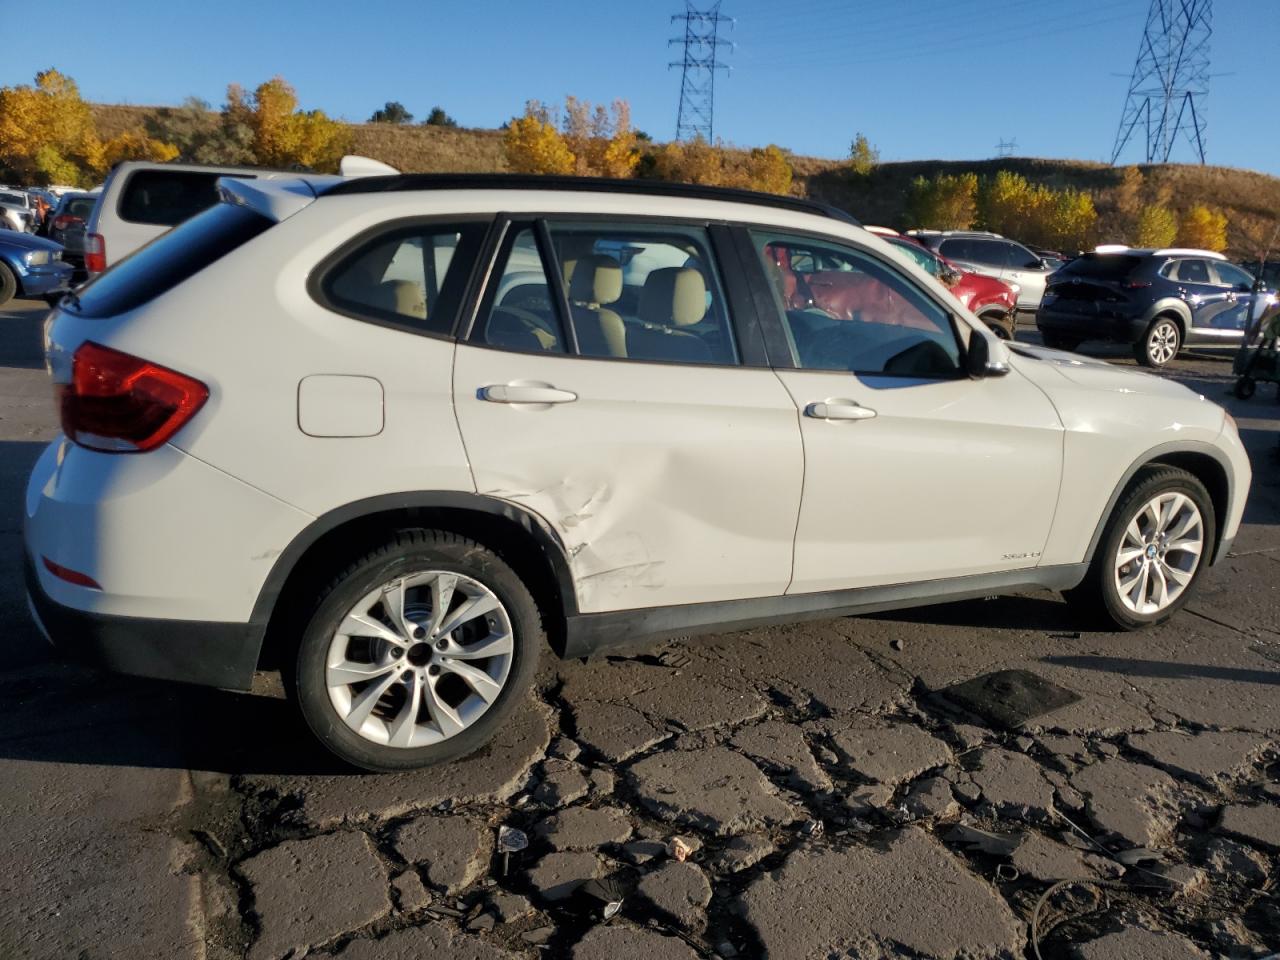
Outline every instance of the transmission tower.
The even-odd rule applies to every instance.
[[[1139,127],[1146,133],[1146,162],[1168,162],[1176,141],[1184,137],[1203,164],[1205,160],[1206,121],[1205,106],[1209,83],[1209,49],[1212,32],[1212,0],[1151,0],[1142,40],[1132,74],[1111,160],[1114,165]]]
[[[997,158],[1011,158],[1018,147],[1017,139],[1006,140],[1002,139],[996,144]]]
[[[721,25],[727,23],[732,26],[734,21],[720,13],[720,1],[703,10],[695,9],[692,0],[687,0],[685,12],[671,16],[672,23],[684,22],[684,35],[670,39],[669,45],[682,44],[684,58],[669,63],[669,68],[682,67],[681,93],[676,130],[676,140],[689,140],[700,136],[708,143],[713,142],[714,122],[714,91],[716,72],[729,69],[719,58],[721,48],[733,45],[719,36]]]

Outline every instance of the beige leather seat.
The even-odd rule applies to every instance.
[[[606,306],[620,299],[623,289],[623,275],[621,266],[616,259],[607,255],[594,254],[581,257],[574,263],[569,288],[569,296],[580,352],[586,356],[627,357],[627,337],[625,325],[620,315]]]
[[[406,317],[411,317],[423,320],[427,319],[427,305],[424,291],[419,284],[406,280],[390,280],[381,282],[377,289],[377,305]]]
[[[700,362],[710,362],[711,352],[705,341],[697,334],[680,328],[696,325],[704,319],[707,309],[705,280],[700,272],[693,268],[670,267],[653,270],[646,279],[639,301],[638,312],[643,326],[631,329],[628,338],[628,352],[632,358]]]

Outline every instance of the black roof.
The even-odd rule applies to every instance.
[[[533,190],[611,193],[724,201],[771,207],[822,216],[859,226],[859,222],[848,213],[828,204],[805,198],[777,195],[740,189],[642,179],[618,179],[516,174],[446,174],[406,174],[352,178],[325,190],[325,195],[353,194],[429,190]]]

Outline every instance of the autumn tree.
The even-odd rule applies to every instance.
[[[872,145],[866,136],[859,131],[851,143],[850,150],[849,167],[852,172],[859,176],[866,176],[873,172],[880,162],[880,151]]]
[[[1178,231],[1178,221],[1173,212],[1166,206],[1159,204],[1149,204],[1142,207],[1138,213],[1133,242],[1137,247],[1157,249],[1167,247],[1175,242]]]
[[[504,148],[508,170],[517,173],[550,174],[570,174],[575,170],[576,159],[551,117],[549,109],[538,101],[528,101],[524,115],[510,120],[504,134]]]
[[[155,162],[165,162],[177,159],[180,151],[174,144],[151,138],[141,130],[132,130],[123,133],[102,144],[102,167],[107,170],[121,162],[132,160],[147,160]]]
[[[764,148],[752,149],[748,155],[743,182],[730,184],[757,191],[783,195],[790,195],[793,179],[793,170],[784,152],[777,146],[772,144]]]
[[[0,89],[0,165],[11,179],[43,185],[51,183],[90,184],[103,168],[103,154],[88,106],[81,97],[74,79],[51,69],[37,74],[33,86],[24,85]]]
[[[369,122],[374,123],[407,124],[413,122],[413,116],[400,101],[389,101],[371,115]]]
[[[1203,205],[1194,205],[1183,214],[1179,224],[1176,242],[1179,246],[1220,252],[1226,249],[1228,219],[1225,214]]]
[[[347,126],[328,117],[321,110],[299,111],[295,91],[283,78],[277,77],[258,86],[248,97],[238,85],[229,86],[224,113],[229,124],[244,124],[252,133],[251,146],[254,159],[259,165],[286,168],[298,166],[320,171],[335,171],[343,154],[349,153],[352,135]]]
[[[723,150],[708,143],[699,135],[690,141],[672,141],[662,146],[654,156],[654,177],[665,181],[717,186],[725,186],[726,174]]]
[[[958,175],[940,174],[931,178],[919,176],[912,182],[908,199],[908,215],[914,226],[947,230],[966,230],[972,227],[977,215],[978,178],[973,172]]]
[[[602,104],[597,105],[568,95],[565,100],[563,134],[566,145],[575,158],[574,170],[578,175],[620,178],[631,177],[639,160],[636,137],[631,128],[629,104],[624,100],[616,100],[608,107]]]

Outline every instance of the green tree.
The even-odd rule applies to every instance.
[[[880,151],[872,145],[866,136],[859,131],[850,145],[850,168],[853,173],[860,176],[866,176],[873,172],[880,162]]]
[[[181,106],[160,111],[147,122],[147,132],[152,137],[172,144],[177,148],[179,159],[190,162],[221,165],[243,165],[255,162],[252,147],[253,132],[245,118],[234,116],[226,110],[216,112],[207,101],[194,97],[188,97]]]
[[[374,123],[407,124],[413,122],[413,116],[402,103],[395,101],[389,101],[371,115],[369,122]]]
[[[912,182],[908,198],[908,215],[913,226],[936,229],[964,230],[972,227],[977,215],[978,178],[973,172],[958,175],[940,174],[932,178],[919,176]]]
[[[1147,204],[1139,210],[1133,243],[1138,247],[1157,249],[1167,247],[1175,242],[1178,231],[1178,221],[1173,212],[1165,206],[1158,204]]]
[[[423,125],[456,128],[458,125],[455,119],[448,115],[442,107],[436,106],[432,108],[427,117],[423,122]]]

